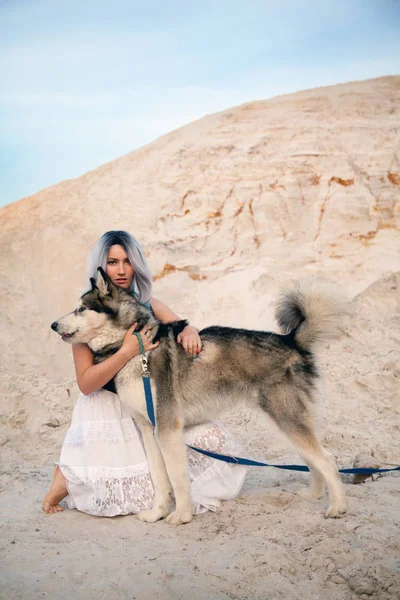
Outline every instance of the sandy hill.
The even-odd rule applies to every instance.
[[[282,282],[305,275],[324,277],[347,290],[354,315],[342,325],[342,335],[320,354],[326,377],[322,423],[323,440],[342,466],[348,466],[359,451],[372,451],[381,463],[400,463],[399,424],[400,238],[399,213],[400,191],[399,138],[400,124],[400,75],[312,90],[263,101],[252,102],[203,118],[74,180],[62,182],[0,210],[1,346],[0,408],[3,464],[1,506],[6,527],[3,539],[8,568],[3,589],[7,598],[67,597],[73,588],[80,598],[105,597],[112,599],[131,597],[131,578],[135,580],[137,599],[163,598],[321,598],[325,600],[390,599],[400,596],[398,571],[399,535],[395,501],[400,479],[393,475],[359,486],[346,485],[351,507],[346,521],[326,523],[320,516],[321,508],[294,496],[306,475],[251,471],[242,498],[176,532],[161,525],[146,527],[132,518],[104,522],[72,511],[43,520],[38,508],[40,498],[47,485],[52,459],[56,459],[76,394],[70,348],[48,328],[52,320],[71,310],[84,286],[85,258],[94,241],[107,229],[128,229],[142,242],[155,277],[154,295],[199,326],[216,323],[273,329],[273,301]],[[274,434],[260,442],[257,423],[240,413],[227,420],[252,456],[286,462],[298,459]],[[56,552],[59,541],[65,541],[63,562]],[[53,571],[63,575],[55,587]]]
[[[0,210],[0,225],[2,286],[1,311],[5,321],[2,338],[6,372],[13,372],[15,364],[50,377],[72,374],[65,348],[60,356],[60,341],[48,328],[49,322],[71,309],[84,285],[85,259],[92,244],[106,229],[124,228],[135,234],[146,250],[156,281],[155,292],[182,314],[202,325],[222,319],[228,323],[243,322],[253,327],[265,313],[265,308],[281,280],[294,273],[317,272],[339,281],[354,295],[384,274],[389,274],[399,266],[399,185],[398,130],[400,119],[400,77],[385,78],[312,90],[269,100],[250,103],[207,117],[175,131],[142,148],[76,179],[60,183]]]

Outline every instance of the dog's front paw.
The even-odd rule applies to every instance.
[[[175,510],[175,511],[169,514],[166,518],[166,522],[173,525],[178,525],[188,523],[193,519],[193,515],[191,510],[187,510],[181,511]]]
[[[345,500],[344,499],[339,502],[331,504],[328,508],[325,514],[326,519],[327,518],[339,518],[343,517],[346,513],[347,509]]]
[[[139,512],[136,516],[141,521],[149,523],[153,523],[165,518],[168,514],[168,507],[157,507],[149,510]]]

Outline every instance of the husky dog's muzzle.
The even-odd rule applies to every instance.
[[[73,333],[62,332],[58,331],[58,327],[59,325],[58,321],[56,321],[51,324],[51,329],[57,333],[62,337],[63,341],[69,341],[76,333],[76,331],[72,332]]]

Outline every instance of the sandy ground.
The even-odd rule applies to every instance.
[[[174,527],[162,522],[151,525],[139,522],[135,517],[97,518],[73,510],[47,516],[40,511],[41,500],[51,480],[52,462],[56,460],[68,422],[76,391],[73,382],[66,380],[53,387],[44,378],[28,379],[19,383],[21,394],[15,397],[15,377],[2,380],[2,464],[0,505],[2,528],[1,543],[2,567],[0,597],[10,599],[136,599],[260,599],[353,600],[361,598],[391,600],[400,597],[399,507],[400,477],[395,474],[385,475],[355,486],[348,475],[344,482],[349,504],[348,514],[341,520],[326,520],[323,515],[327,500],[311,501],[297,494],[307,486],[309,475],[270,469],[251,468],[239,497],[222,505],[218,512],[199,515],[189,525]],[[321,434],[324,445],[334,453],[341,467],[350,466],[356,454],[362,451],[374,452],[375,458],[382,463],[400,463],[399,414],[399,301],[400,277],[393,275],[378,281],[353,301],[353,315],[342,328],[340,336],[321,352],[322,369],[325,374],[325,390],[321,399]],[[253,416],[238,412],[226,421],[245,445],[249,457],[284,463],[300,461],[296,455],[272,428],[266,436]]]
[[[169,599],[244,599],[305,598],[309,599],[398,598],[400,593],[398,510],[399,478],[387,477],[358,486],[346,485],[350,508],[347,517],[340,521],[323,519],[321,503],[298,498],[295,491],[303,488],[306,477],[298,475],[278,475],[254,470],[249,476],[239,499],[225,503],[218,512],[201,515],[185,527],[173,528],[164,523],[145,525],[133,517],[99,518],[68,510],[52,517],[40,514],[40,499],[50,479],[50,469],[25,466],[17,480],[2,494],[1,502],[4,524],[1,547],[5,575],[2,576],[1,598],[63,598],[140,599],[150,598]]]

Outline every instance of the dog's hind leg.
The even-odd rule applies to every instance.
[[[313,432],[292,431],[286,433],[293,445],[294,445],[312,473],[314,478],[311,486],[310,493],[317,497],[321,487],[321,480],[324,479],[328,488],[329,498],[329,507],[325,514],[326,517],[331,517],[338,518],[342,516],[346,513],[346,502],[343,487],[334,459],[321,445]]]
[[[137,412],[133,417],[139,429],[141,434],[155,493],[152,508],[141,512],[137,514],[138,519],[145,522],[155,522],[166,517],[170,511],[172,487],[167,472],[163,456],[154,434],[153,428],[150,422]]]
[[[293,389],[284,390],[280,389],[278,395],[277,401],[265,403],[265,409],[292,443],[309,468],[313,477],[310,492],[314,497],[321,497],[323,489],[323,482],[327,484],[329,495],[329,506],[325,516],[338,518],[346,514],[346,502],[343,487],[334,459],[321,445],[314,431],[311,417],[308,412],[305,404]]]
[[[177,525],[190,522],[193,517],[193,505],[191,500],[188,469],[183,433],[183,421],[179,417],[175,417],[172,429],[160,423],[158,427],[158,436],[160,445],[175,497],[176,506],[175,511],[170,514],[165,520],[169,523]]]

